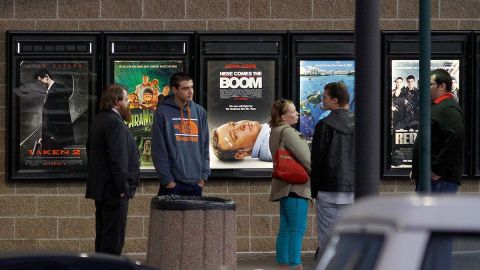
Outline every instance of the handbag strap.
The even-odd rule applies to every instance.
[[[278,146],[279,144],[279,148],[282,147],[284,148],[283,141],[283,134],[284,130],[288,128],[288,127],[289,126],[285,127],[281,130],[280,135],[280,140]]]

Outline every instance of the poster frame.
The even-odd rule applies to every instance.
[[[391,168],[391,115],[392,99],[391,94],[392,60],[419,60],[419,44],[417,31],[382,31],[382,65],[383,75],[381,80],[383,117],[382,120],[382,151],[383,155],[382,164],[382,175],[384,179],[399,179],[408,180],[411,168]],[[472,71],[472,41],[471,32],[467,31],[433,31],[431,37],[432,42],[431,55],[431,60],[460,60],[460,89],[472,89],[471,73]],[[473,116],[472,105],[473,90],[469,91],[463,91],[460,98],[460,104],[464,111],[465,119],[465,143],[464,178],[472,175],[472,155],[471,151],[472,147],[472,132]]]
[[[473,37],[473,46],[474,50],[473,63],[473,69],[472,73],[473,83],[474,95],[471,100],[474,102],[472,110],[476,113],[473,114],[473,126],[474,131],[473,135],[475,139],[473,141],[473,150],[474,152],[472,164],[473,169],[473,178],[480,179],[480,122],[479,124],[480,118],[480,79],[480,31],[476,31],[472,33]]]
[[[114,82],[114,65],[115,61],[169,61],[167,60],[181,61],[183,65],[184,71],[192,75],[195,74],[195,67],[193,64],[194,59],[195,39],[195,32],[103,32],[104,52],[104,85],[108,85]],[[140,175],[141,179],[157,179],[157,175],[154,168],[152,169],[140,169]],[[102,95],[100,91],[99,97]]]
[[[83,170],[68,170],[60,171],[49,169],[27,170],[23,171],[19,169],[17,158],[19,155],[16,145],[19,139],[18,119],[19,115],[17,115],[18,105],[15,100],[14,89],[16,82],[20,75],[20,70],[17,70],[17,63],[24,61],[43,61],[48,62],[57,61],[62,62],[69,61],[88,62],[89,68],[88,75],[89,79],[88,84],[88,98],[87,121],[90,123],[96,111],[96,91],[101,81],[101,75],[99,71],[100,64],[98,60],[101,53],[101,32],[42,32],[20,31],[7,31],[7,61],[6,100],[7,107],[6,112],[6,121],[8,133],[6,137],[6,161],[7,181],[18,182],[37,182],[60,181],[66,182],[77,181],[85,181],[87,174],[86,163]]]
[[[300,61],[354,61],[355,52],[354,37],[354,32],[350,31],[324,31],[320,32],[310,31],[291,31],[289,34],[289,41],[290,53],[289,57],[290,61],[289,70],[290,68],[290,85],[289,98],[293,101],[299,112],[300,112]],[[296,127],[300,132],[300,121]]]
[[[221,32],[198,32],[197,39],[198,46],[197,77],[199,80],[197,89],[201,89],[195,93],[200,103],[207,110],[208,99],[206,91],[208,82],[207,75],[208,70],[207,66],[209,61],[275,61],[275,88],[274,99],[281,97],[287,96],[288,76],[281,76],[281,74],[288,74],[287,43],[287,31],[259,32]],[[272,169],[262,168],[234,168],[230,169],[212,169],[210,179],[231,179],[235,178],[244,179],[271,179],[271,175]]]

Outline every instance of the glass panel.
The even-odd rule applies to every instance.
[[[332,236],[320,260],[315,269],[320,270],[368,270],[373,269],[384,241],[384,236],[375,234],[341,234]]]
[[[306,138],[310,142],[311,142],[316,124],[330,113],[330,111],[324,111],[321,97],[323,93],[325,85],[329,83],[342,81],[346,84],[350,95],[349,106],[350,111],[354,111],[355,98],[354,93],[355,68],[353,60],[304,60],[300,62],[299,78],[300,100],[300,131]]]
[[[419,92],[418,88],[419,64],[419,60],[392,60],[391,65],[392,71],[390,79],[392,83],[391,88],[385,91],[390,91],[391,101],[390,116],[391,114],[391,168],[411,168],[412,160],[413,146],[418,132],[419,120]],[[458,102],[461,92],[458,88],[460,75],[460,60],[431,60],[431,70],[440,68],[447,70],[455,81],[454,85],[452,85],[452,92]]]
[[[459,270],[480,269],[480,235],[476,234],[460,234],[462,235],[455,234],[433,233],[429,241],[422,266],[421,270]]]
[[[17,144],[18,162],[18,171],[34,173],[43,170],[62,172],[86,171],[86,152],[85,147],[87,139],[88,121],[88,103],[90,88],[90,69],[88,61],[75,61],[20,61],[19,66],[18,86],[15,90],[17,109],[15,113],[17,120],[14,127],[18,132]]]
[[[129,95],[130,105],[130,109],[132,116],[132,120],[128,125],[134,136],[141,156],[140,162],[141,170],[154,169],[151,154],[151,129],[153,122],[153,116],[158,102],[164,97],[170,94],[169,80],[172,75],[177,72],[183,71],[183,62],[180,60],[160,60],[158,61],[114,61],[114,83],[124,85],[127,89]]]
[[[270,127],[267,123],[270,117],[271,107],[274,101],[276,88],[275,79],[276,62],[272,60],[250,60],[246,61],[235,60],[207,61],[207,99],[208,125],[211,137],[210,150],[210,165],[212,169],[272,169],[271,157],[269,151],[261,151],[267,149],[270,131]]]

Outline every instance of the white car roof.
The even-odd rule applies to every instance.
[[[398,230],[422,230],[426,229],[436,231],[457,231],[480,232],[480,196],[472,194],[470,195],[449,195],[445,194],[433,195],[381,195],[362,199],[356,202],[354,206],[347,210],[339,225],[350,225],[353,223],[367,225],[388,225]]]

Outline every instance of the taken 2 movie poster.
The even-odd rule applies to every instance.
[[[18,63],[18,75],[14,89],[15,113],[13,126],[18,131],[15,140],[18,161],[16,171],[24,173],[34,173],[50,171],[67,173],[76,172],[85,172],[87,164],[86,145],[88,134],[88,126],[89,102],[90,84],[89,61],[37,61],[22,61]]]

